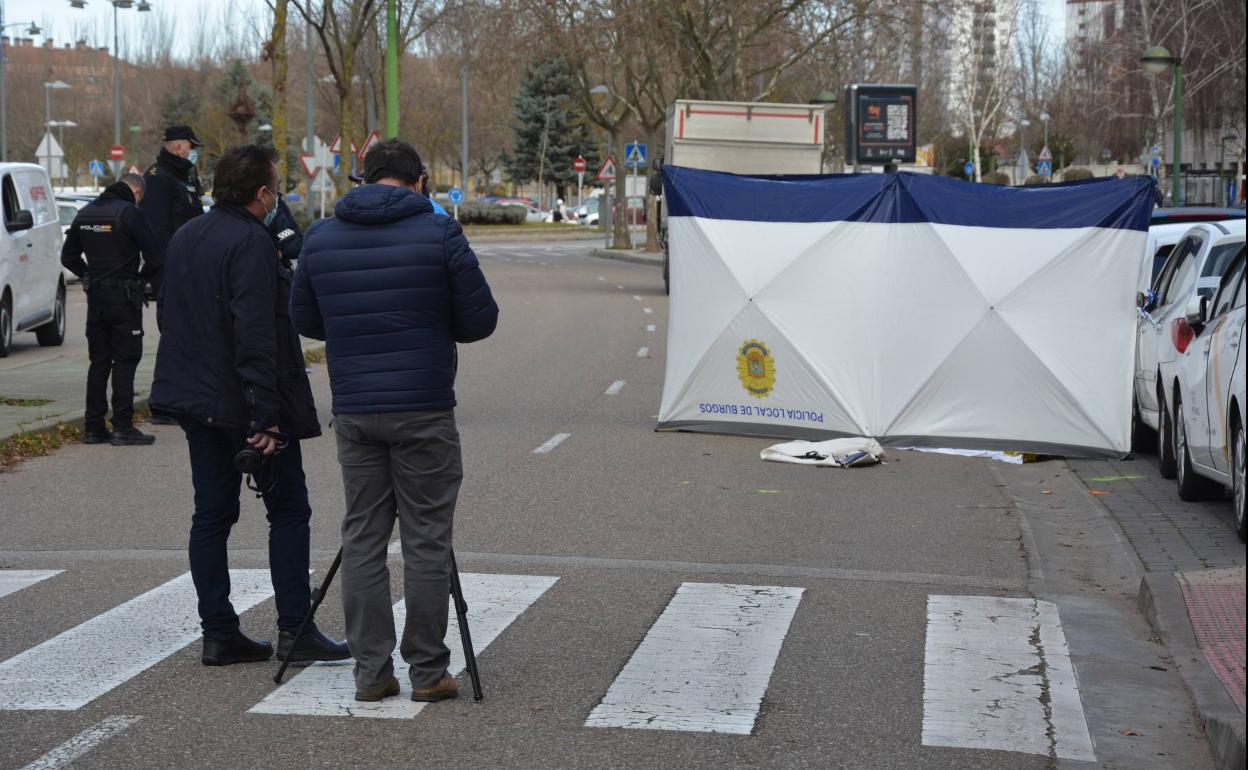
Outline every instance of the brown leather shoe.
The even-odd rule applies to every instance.
[[[398,695],[400,691],[400,686],[398,681],[395,677],[391,676],[388,681],[371,688],[356,688],[355,700],[363,702],[376,702],[388,697]]]
[[[421,688],[412,688],[411,700],[419,702],[434,702],[446,699],[456,698],[459,693],[459,688],[454,678],[450,676],[449,672],[444,672],[441,678],[432,686]]]

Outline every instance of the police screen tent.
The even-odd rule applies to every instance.
[[[669,216],[671,291],[668,353],[658,428],[792,438],[873,437],[885,445],[1013,450],[1080,456],[1119,456],[1129,450],[1137,281],[1153,197],[1151,179],[1106,179],[1042,187],[1010,188],[907,173],[755,178],[665,165],[663,172]]]

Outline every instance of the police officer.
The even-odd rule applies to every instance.
[[[110,443],[115,446],[152,444],[156,438],[133,427],[134,377],[143,350],[143,328],[144,284],[162,268],[163,248],[137,205],[144,199],[144,178],[136,174],[125,174],[94,201],[79,211],[71,225],[61,253],[62,265],[81,278],[88,297],[86,332],[90,364],[88,369],[84,444]],[[112,378],[112,432],[104,426],[108,405],[107,390],[110,374]]]
[[[202,143],[191,128],[185,125],[172,125],[165,128],[162,140],[164,144],[155,161],[147,170],[145,176],[147,187],[142,208],[163,252],[175,232],[183,225],[204,213],[201,198],[204,189],[195,169]],[[163,276],[158,269],[151,278],[152,295],[158,295]],[[153,424],[177,424],[173,419],[159,415],[152,415]]]
[[[276,240],[279,255],[284,267],[288,270],[294,269],[292,263],[297,261],[302,248],[303,238],[300,228],[284,199],[279,196],[277,209],[273,219],[268,228]]]

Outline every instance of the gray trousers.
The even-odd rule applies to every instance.
[[[355,659],[355,680],[358,687],[376,687],[393,675],[392,655],[396,641],[386,552],[397,516],[402,547],[406,617],[399,650],[409,667],[412,687],[427,687],[435,683],[447,668],[450,654],[444,642],[448,622],[449,566],[454,511],[462,477],[460,442],[453,411],[336,415],[334,421],[339,461],[342,467],[346,501],[343,524],[342,595],[349,648]]]

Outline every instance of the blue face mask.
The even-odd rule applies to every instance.
[[[263,224],[267,227],[271,225],[277,215],[279,206],[278,203],[278,196],[270,191],[270,193],[274,198],[274,204],[272,210],[266,209],[266,213],[263,219]]]
[[[196,164],[201,152],[198,150],[200,149],[192,148],[189,152],[187,159],[192,165]]]

